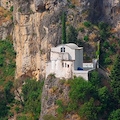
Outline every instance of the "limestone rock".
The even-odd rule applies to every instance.
[[[43,0],[35,0],[35,7],[36,11],[43,10],[44,10],[45,6],[43,2]]]

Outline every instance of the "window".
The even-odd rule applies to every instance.
[[[69,69],[69,64],[68,67]]]
[[[65,47],[62,47],[61,50],[61,52],[65,52]]]
[[[64,63],[62,63],[62,67],[64,67]]]

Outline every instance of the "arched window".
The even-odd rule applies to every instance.
[[[62,47],[61,50],[61,52],[65,52],[65,47]]]

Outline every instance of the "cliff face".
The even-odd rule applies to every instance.
[[[16,62],[17,66],[16,71],[16,77],[18,77],[24,74],[35,76],[39,79],[41,73],[44,77],[45,73],[45,65],[48,59],[48,54],[51,47],[52,46],[57,44],[60,43],[61,36],[61,27],[59,27],[60,22],[59,17],[61,13],[61,6],[65,6],[63,4],[58,2],[52,1],[46,2],[46,4],[42,2],[42,5],[37,0],[33,1],[25,1],[21,0],[19,1],[15,1],[14,8],[14,21],[15,25],[14,32],[14,38],[16,53],[17,51]]]
[[[41,76],[44,77],[45,75],[45,67],[46,63],[49,59],[49,53],[51,46],[56,46],[56,45],[61,43],[61,20],[62,12],[64,11],[66,12],[67,20],[66,24],[72,25],[75,27],[80,27],[80,23],[86,21],[84,20],[89,20],[93,22],[94,23],[101,21],[101,20],[109,22],[111,24],[119,31],[119,6],[120,4],[118,0],[113,1],[113,0],[106,1],[104,0],[85,0],[87,1],[79,0],[75,0],[69,1],[65,0],[61,1],[57,0],[29,0],[31,1],[25,0],[27,1],[21,0],[19,0],[14,1],[14,13],[13,11],[14,19],[14,46],[17,53],[16,60],[16,66],[17,64],[16,73],[16,78],[20,77],[21,75],[28,74],[26,75],[37,77],[38,80]],[[10,10],[12,5],[13,5],[13,1],[11,0],[1,0],[0,2],[3,7],[9,10]],[[3,27],[1,29],[1,36],[4,35],[1,39],[5,38],[8,35],[2,34],[4,33],[11,34],[11,27],[9,31]],[[88,51],[89,56],[94,56],[90,53],[96,49],[92,46],[88,46],[91,50],[90,52]],[[83,36],[82,34],[78,34],[78,38],[83,40]]]
[[[14,4],[14,22],[15,26],[14,31],[14,43],[17,54],[16,59],[17,68],[16,69],[16,78],[24,74],[37,77],[38,80],[42,75],[44,78],[45,74],[45,65],[47,61],[48,59],[49,61],[49,53],[51,46],[54,46],[60,43],[61,43],[61,21],[62,11],[66,11],[68,18],[67,17],[69,24],[71,24],[75,26],[78,26],[79,22],[84,20],[87,17],[82,17],[83,12],[87,11],[91,6],[92,3],[89,1],[82,1],[76,0],[72,1],[72,3],[67,2],[67,0],[60,1],[54,0],[43,0],[27,1],[19,0],[21,1],[16,0]],[[69,7],[73,3],[75,7],[76,5],[76,10]],[[91,49],[94,50],[94,49],[95,48]]]

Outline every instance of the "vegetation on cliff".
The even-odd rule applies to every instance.
[[[15,57],[16,53],[14,52],[13,45],[12,41],[11,36],[9,36],[5,39],[7,40],[0,40],[0,112],[1,110],[0,115],[0,119],[3,120],[4,117],[9,116],[11,115],[10,110],[10,106],[12,102],[13,104],[14,98],[14,93],[13,84],[15,73]]]
[[[120,109],[119,104],[119,85],[120,85],[119,81],[120,75],[120,71],[118,70],[120,62],[120,58],[119,55],[117,55],[116,60],[113,66],[111,73],[111,81],[106,80],[103,76],[100,75],[95,71],[91,73],[90,81],[85,81],[84,79],[80,78],[75,78],[71,80],[70,80],[66,83],[70,84],[70,89],[69,96],[70,100],[67,103],[62,99],[57,100],[56,103],[59,107],[57,108],[58,112],[58,115],[65,116],[68,114],[75,113],[77,113],[80,117],[83,120],[98,120],[100,119],[117,120],[120,118],[119,113],[118,115]]]

